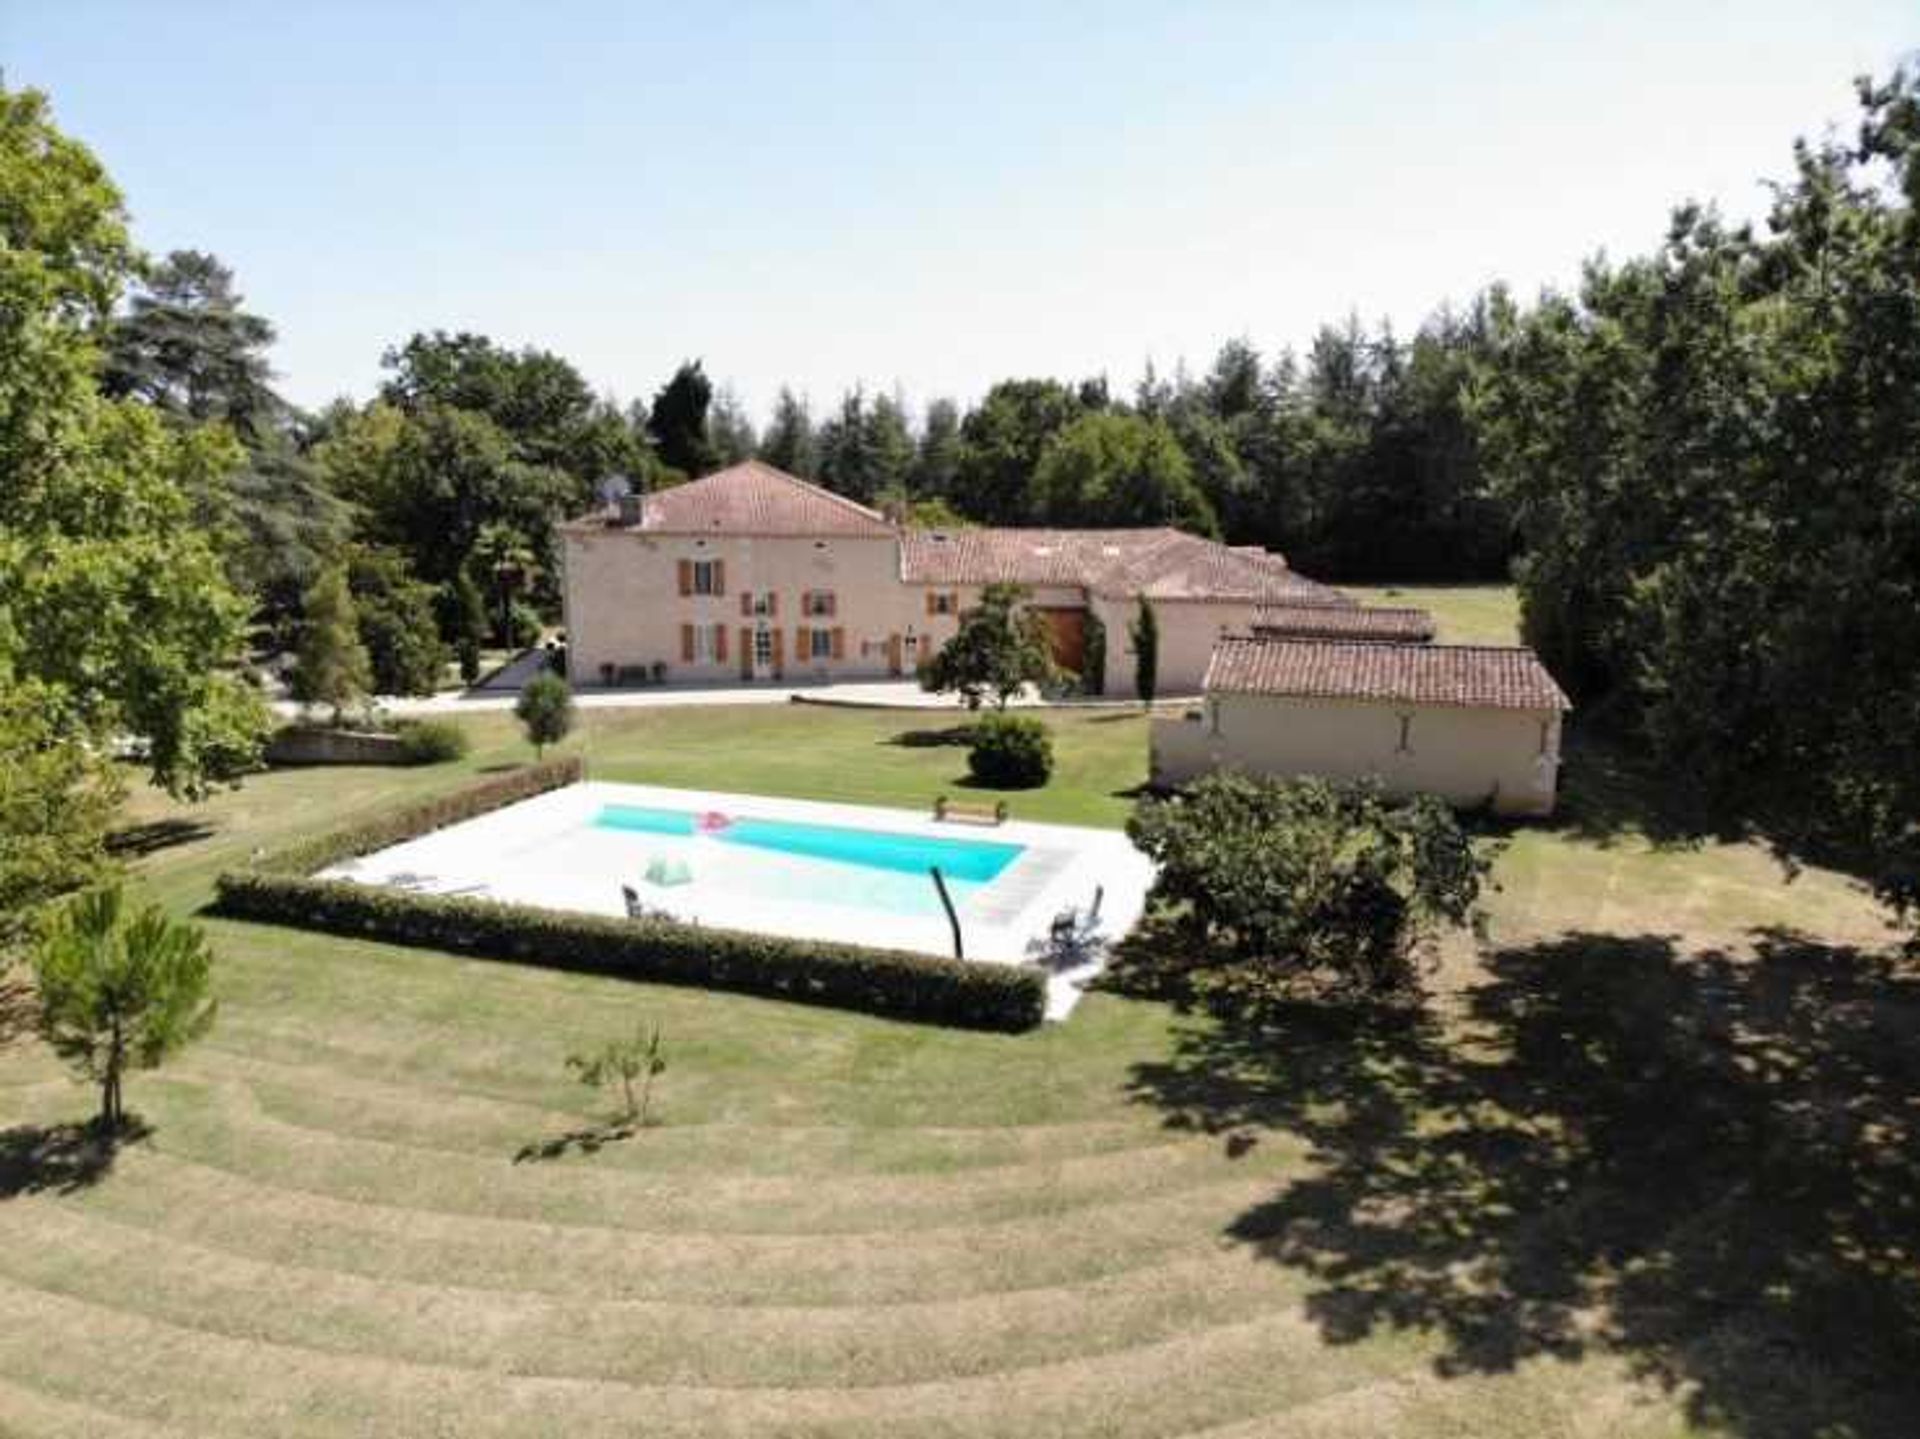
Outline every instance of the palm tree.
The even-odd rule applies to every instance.
[[[512,526],[499,522],[490,522],[483,526],[475,540],[473,558],[480,571],[491,578],[498,607],[497,636],[502,645],[512,644],[512,607],[516,595],[530,585],[540,572],[537,554],[524,535]]]

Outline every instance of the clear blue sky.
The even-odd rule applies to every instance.
[[[49,90],[61,125],[95,147],[125,191],[143,246],[209,248],[234,266],[251,304],[279,327],[282,388],[303,404],[373,389],[381,349],[420,328],[466,328],[559,351],[604,391],[648,397],[680,358],[698,356],[759,415],[783,379],[812,394],[817,412],[851,384],[968,399],[1005,374],[1108,375],[1129,388],[1146,360],[1203,366],[1222,339],[1243,335],[1271,351],[1352,310],[1408,328],[1437,303],[1503,277],[1525,291],[1574,278],[1583,255],[1647,249],[1679,198],[1713,199],[1734,215],[1756,214],[1796,135],[1852,122],[1850,78],[1920,43],[1914,0],[1393,4],[871,4],[319,3],[0,0],[0,58],[8,83]]]

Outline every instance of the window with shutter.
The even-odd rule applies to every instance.
[[[740,612],[743,617],[748,617],[752,615],[754,610],[754,597],[750,591],[742,590],[740,598]]]
[[[845,647],[844,630],[838,626],[831,630],[831,642],[830,647],[831,659],[840,660],[845,657]]]
[[[693,592],[693,566],[691,561],[686,559],[680,559],[677,567],[678,579],[678,591],[681,596],[690,596]]]
[[[795,655],[797,660],[804,661],[811,657],[812,630],[805,626],[798,626],[795,632]]]
[[[722,596],[726,593],[725,574],[725,561],[716,559],[712,564],[712,588],[710,592],[717,596]]]
[[[714,659],[716,663],[723,664],[728,660],[728,637],[726,625],[716,623],[713,627]]]
[[[695,656],[695,631],[693,625],[682,623],[681,628],[681,658],[684,663],[693,663]]]

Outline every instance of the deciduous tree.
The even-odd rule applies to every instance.
[[[142,742],[153,778],[177,794],[194,796],[254,765],[266,727],[265,709],[234,668],[244,653],[248,605],[231,587],[213,542],[195,526],[191,487],[234,468],[241,458],[231,435],[205,427],[167,423],[148,405],[101,395],[98,337],[133,264],[119,195],[92,154],[52,126],[42,95],[0,89],[0,433],[0,672],[41,684],[66,733],[103,745],[132,736]]]
[[[1023,604],[1029,593],[1024,586],[997,583],[986,588],[978,604],[961,616],[958,630],[924,667],[920,682],[930,692],[959,694],[969,709],[977,709],[989,695],[1000,709],[1026,685],[1050,685],[1058,676],[1045,620]]]
[[[102,878],[111,868],[105,842],[124,790],[112,766],[95,749],[60,724],[58,695],[33,682],[20,683],[0,672],[0,968],[4,968],[33,935],[48,903]]]
[[[1173,797],[1143,800],[1128,823],[1128,835],[1158,866],[1150,900],[1154,915],[1175,940],[1136,960],[1167,980],[1228,1008],[1255,1011],[1302,998],[1373,999],[1409,991],[1417,979],[1419,958],[1442,928],[1471,921],[1487,865],[1444,803],[1430,796],[1392,799],[1370,786],[1311,780],[1281,781],[1218,773],[1204,777]]]

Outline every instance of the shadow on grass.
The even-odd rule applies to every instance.
[[[1694,1423],[1760,1439],[1827,1433],[1874,1439],[1911,1435],[1920,1392],[1920,977],[1886,959],[1777,932],[1757,935],[1754,958],[1680,951],[1669,937],[1582,935],[1492,954],[1490,980],[1466,996],[1467,1014],[1447,1025],[1427,1015],[1293,1017],[1259,1029],[1185,1024],[1171,1058],[1134,1067],[1134,1097],[1164,1110],[1168,1126],[1219,1136],[1230,1155],[1246,1153],[1272,1128],[1302,1136],[1311,1144],[1308,1172],[1232,1222],[1230,1237],[1311,1280],[1308,1313],[1331,1344],[1407,1329],[1438,1338],[1442,1377],[1498,1373],[1533,1359],[1621,1355],[1637,1375],[1680,1395]]]
[[[972,743],[972,725],[963,725],[934,729],[919,729],[902,731],[881,740],[882,744],[906,748],[966,747]]]
[[[642,1127],[637,1121],[627,1122],[622,1121],[585,1126],[562,1135],[525,1145],[514,1154],[513,1162],[517,1164],[558,1160],[571,1153],[594,1154],[609,1145],[635,1137]]]
[[[109,853],[122,858],[138,858],[208,838],[216,833],[216,826],[204,821],[179,818],[169,818],[117,829],[108,836],[106,844]]]
[[[109,1174],[121,1148],[145,1138],[150,1130],[140,1119],[131,1116],[119,1134],[109,1134],[93,1123],[14,1127],[0,1132],[0,1202],[26,1195],[45,1193],[67,1195],[92,1187]]]
[[[1618,740],[1600,733],[1571,736],[1564,752],[1558,808],[1552,827],[1584,841],[1606,845],[1626,835],[1641,836],[1657,847],[1680,848],[1695,846],[1709,839],[1733,841],[1748,837],[1750,826],[1731,817],[1716,814],[1682,777],[1661,773]]]

